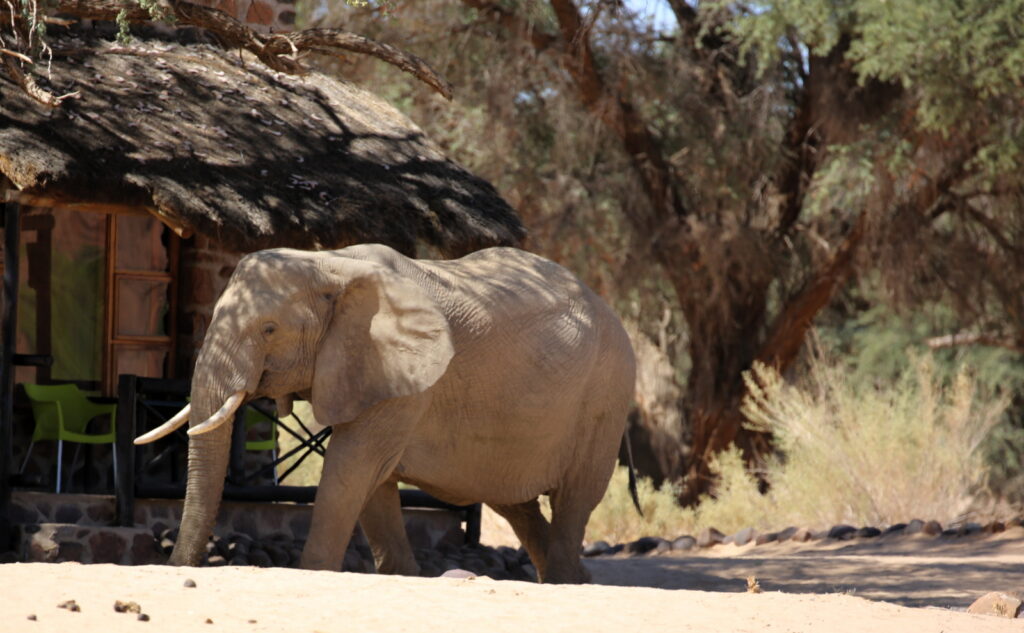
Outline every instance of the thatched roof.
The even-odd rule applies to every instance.
[[[79,90],[81,99],[69,99],[52,111],[33,101],[5,75],[0,79],[0,171],[23,191],[93,203],[128,203],[148,207],[176,223],[243,251],[287,245],[303,248],[338,247],[357,242],[383,242],[410,253],[419,239],[452,256],[485,246],[517,243],[525,233],[513,210],[489,184],[443,156],[415,125],[385,101],[354,85],[315,72],[300,78],[275,72],[249,57],[207,46],[137,41],[125,46],[63,39],[54,42],[50,89],[56,93]],[[36,70],[37,82],[47,84],[45,67]]]

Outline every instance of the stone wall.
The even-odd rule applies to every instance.
[[[171,536],[180,522],[182,501],[178,500],[136,499],[134,527],[111,527],[115,517],[114,497],[104,495],[61,494],[15,491],[11,508],[11,519],[19,527],[17,560],[39,562],[75,561],[85,563],[158,564],[166,561]],[[221,506],[214,532],[216,541],[236,541],[241,537],[250,541],[269,540],[299,547],[308,535],[313,506],[308,504],[224,502]],[[462,545],[464,538],[460,514],[441,510],[406,508],[403,512],[410,541],[415,550],[433,550],[443,545],[449,547]],[[369,550],[361,533],[357,528],[349,548],[367,555]]]
[[[178,376],[190,378],[195,359],[211,320],[214,307],[239,261],[244,254],[226,249],[210,238],[198,234],[194,239],[184,242],[181,256],[181,287],[179,307],[180,316],[178,330]]]

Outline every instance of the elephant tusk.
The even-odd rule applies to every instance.
[[[146,444],[162,438],[172,433],[188,421],[190,414],[190,404],[187,404],[182,410],[169,420],[160,426],[140,436],[134,440],[134,444],[139,445]]]
[[[208,419],[202,423],[190,429],[187,434],[194,436],[210,432],[218,428],[233,416],[242,403],[243,399],[246,395],[246,391],[238,391],[228,398],[219,410]]]

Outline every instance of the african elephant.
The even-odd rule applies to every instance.
[[[179,537],[170,559],[172,565],[198,565],[217,513],[227,466],[233,413],[242,403],[257,397],[275,398],[280,416],[288,414],[294,397],[310,400],[317,420],[333,427],[301,564],[304,568],[339,570],[357,519],[362,526],[380,573],[415,574],[419,571],[403,528],[397,482],[408,482],[454,505],[483,501],[508,520],[526,548],[542,582],[584,582],[588,578],[578,555],[589,514],[601,499],[614,466],[634,387],[635,360],[629,340],[613,310],[572,274],[555,263],[514,248],[491,248],[449,261],[414,260],[382,245],[360,245],[334,251],[266,250],[243,257],[217,304],[194,370],[190,406],[165,425],[137,439],[140,444],[168,434],[191,418],[187,489]],[[540,512],[537,497],[549,494],[553,513],[550,524]]]

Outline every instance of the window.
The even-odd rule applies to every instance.
[[[73,381],[111,396],[116,391],[118,374],[129,373],[150,377],[172,377],[175,350],[177,273],[179,238],[149,214],[131,215],[22,207],[17,348],[18,353],[52,355],[52,367],[17,367],[16,382],[50,382]]]

